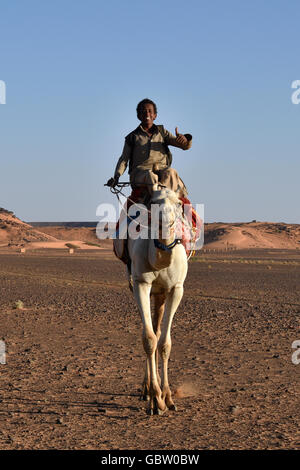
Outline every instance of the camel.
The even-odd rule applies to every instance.
[[[168,362],[171,350],[171,329],[172,321],[183,295],[183,286],[187,273],[187,258],[184,246],[176,239],[175,224],[182,219],[182,205],[175,192],[159,185],[153,185],[151,204],[158,204],[162,212],[157,229],[157,238],[146,238],[128,239],[128,250],[131,262],[132,290],[139,309],[143,326],[142,340],[146,356],[146,367],[145,376],[142,388],[142,399],[149,401],[147,413],[161,415],[168,409],[176,411],[176,407],[173,400],[168,380]],[[162,369],[160,378],[158,366],[158,352],[162,361]],[[152,320],[150,296],[154,297],[154,314]]]

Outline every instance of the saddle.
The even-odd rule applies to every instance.
[[[123,210],[121,215],[116,225],[116,235],[113,241],[113,249],[116,256],[119,259],[128,266],[130,263],[130,259],[128,251],[127,236],[127,231],[129,222],[127,214]],[[146,189],[140,188],[134,188],[131,194],[127,200],[124,207],[128,213],[129,207],[135,203],[141,203],[147,206],[150,201],[150,195]]]

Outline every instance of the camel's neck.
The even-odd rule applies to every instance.
[[[149,262],[152,267],[157,270],[166,268],[170,265],[173,253],[173,249],[167,248],[170,244],[171,246],[175,240],[175,233],[171,233],[169,238],[164,238],[160,237],[156,240],[151,239],[149,244],[148,253]]]

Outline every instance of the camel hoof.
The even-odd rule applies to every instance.
[[[161,416],[166,412],[167,408],[167,407],[163,410],[159,409],[159,407],[156,411],[156,414],[160,416]]]
[[[147,411],[147,415],[151,416],[156,415],[161,416],[165,413],[168,408],[167,407],[163,410],[162,410],[159,408],[151,409],[153,408],[148,408]]]
[[[143,394],[140,396],[140,400],[143,401],[150,401],[150,395],[147,394]]]
[[[171,411],[177,411],[177,406],[174,404],[171,405],[167,408]]]

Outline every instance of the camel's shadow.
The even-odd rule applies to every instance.
[[[98,398],[88,401],[83,399],[73,400],[69,400],[65,398],[67,392],[60,394],[63,396],[60,400],[57,392],[54,397],[45,396],[46,390],[25,390],[17,388],[13,390],[27,395],[40,394],[42,398],[29,398],[22,396],[17,396],[3,397],[2,392],[8,392],[8,389],[0,390],[0,414],[8,414],[12,413],[30,415],[56,415],[60,417],[64,415],[73,416],[95,416],[118,419],[127,419],[129,415],[124,415],[125,411],[136,412],[141,411],[140,407],[121,404],[111,400],[118,397],[140,397],[139,393],[124,393],[104,392],[100,391],[94,392],[74,392],[78,395],[84,395],[85,399],[88,395],[110,397],[106,400],[99,400]]]

